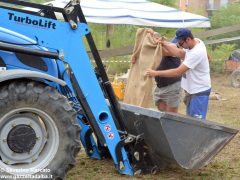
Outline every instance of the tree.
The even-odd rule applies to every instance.
[[[158,3],[164,5],[171,6],[172,7],[176,7],[177,3],[176,5],[176,0],[150,0],[153,2]]]
[[[212,17],[211,18],[211,24],[213,29],[222,27],[229,26],[233,25],[240,24],[240,18],[239,14],[240,10],[240,5],[239,3],[235,3],[233,4],[229,4],[229,5],[218,10],[214,12]]]

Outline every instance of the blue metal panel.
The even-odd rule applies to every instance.
[[[56,61],[52,59],[44,58],[42,58],[43,60],[46,64],[48,68],[48,70],[47,72],[39,70],[39,69],[28,66],[24,64],[16,57],[15,53],[12,52],[0,51],[0,55],[5,63],[7,67],[7,69],[25,69],[42,72],[46,73],[52,76],[56,77],[58,76],[57,69]],[[32,45],[37,43],[36,40],[34,40],[23,35],[12,31],[8,29],[0,27],[0,40],[17,44],[25,44],[26,49],[27,48],[30,48],[42,50],[48,50],[45,48],[41,47],[37,45]]]

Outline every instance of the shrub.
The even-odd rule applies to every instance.
[[[222,44],[218,46],[216,46],[216,47],[212,45],[207,47],[209,55],[211,58],[210,69],[211,67],[211,72],[219,73],[223,73],[224,71],[224,67],[223,69],[224,63],[224,61],[227,60],[230,54],[236,47],[236,45],[234,44]]]
[[[114,75],[116,74],[120,75],[118,74],[123,74],[127,72],[127,71],[130,67],[130,61],[131,57],[129,56],[122,56],[118,57],[115,57],[109,58],[103,61],[106,66],[106,70],[108,74]]]

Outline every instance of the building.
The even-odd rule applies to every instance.
[[[222,7],[227,5],[229,3],[233,3],[240,2],[239,0],[200,0],[202,1],[194,0],[179,0],[179,8],[184,11],[188,11],[195,12],[201,11],[202,12],[198,12],[207,16],[211,16],[212,12],[213,11],[218,9]]]

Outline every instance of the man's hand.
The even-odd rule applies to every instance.
[[[161,41],[162,39],[159,33],[155,32],[154,32],[152,36],[154,42],[159,44],[163,43]]]
[[[153,34],[155,31],[153,29],[149,28],[147,29],[147,33]]]
[[[131,60],[132,64],[135,64],[137,60],[137,58],[133,56],[132,56]]]
[[[153,77],[157,76],[157,71],[153,70],[149,68],[148,70],[147,68],[146,75],[149,77]]]
[[[152,37],[154,42],[157,43],[161,43],[162,38],[161,37],[159,33],[152,30],[153,29],[148,29],[147,31],[151,36]]]

